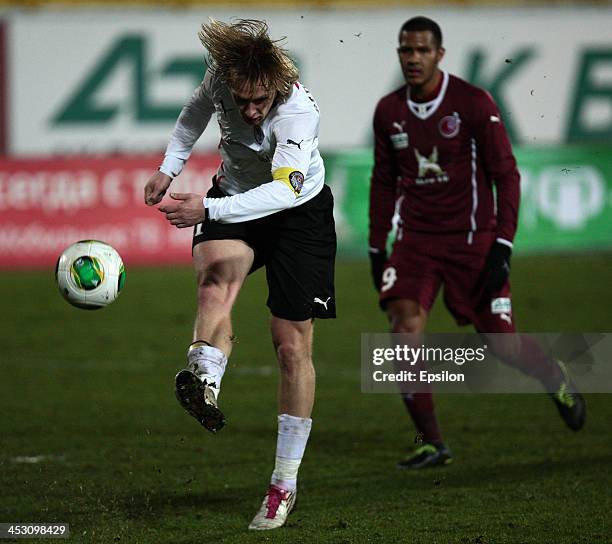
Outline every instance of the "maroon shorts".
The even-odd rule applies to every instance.
[[[473,324],[479,332],[515,332],[512,315],[510,285],[509,281],[497,292],[487,295],[484,288],[485,282],[484,264],[490,248],[495,239],[495,232],[482,232],[474,234],[472,243],[468,244],[467,233],[448,235],[417,234],[404,231],[402,237],[395,242],[392,253],[385,266],[380,297],[380,302],[383,310],[391,299],[404,299],[416,301],[429,312],[442,285],[445,305],[453,315],[459,325]]]

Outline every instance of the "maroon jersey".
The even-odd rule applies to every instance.
[[[465,233],[469,244],[475,231],[493,231],[497,237],[511,243],[516,230],[520,191],[520,178],[509,140],[494,101],[487,92],[443,71],[443,77],[439,93],[435,99],[425,103],[409,101],[408,87],[404,86],[381,99],[377,106],[374,118],[375,158],[370,191],[370,248],[384,249],[397,200],[403,230],[434,234]],[[493,183],[496,187],[497,199],[493,196]]]

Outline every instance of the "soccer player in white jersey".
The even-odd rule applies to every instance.
[[[334,272],[336,241],[331,190],[324,183],[324,166],[318,150],[319,109],[309,92],[298,82],[298,71],[279,42],[270,39],[265,21],[241,20],[231,24],[210,20],[198,34],[209,55],[209,68],[203,81],[181,112],[159,171],[150,178],[145,187],[145,201],[149,206],[160,203],[175,176],[179,175],[194,145],[215,112],[221,131],[220,153],[222,160],[208,195],[169,193],[172,201],[159,207],[171,224],[179,228],[194,227],[193,258],[197,280],[197,309],[193,339],[187,354],[187,368],[176,375],[176,394],[181,405],[209,431],[216,432],[226,423],[218,404],[220,385],[232,348],[231,308],[248,273],[265,265],[269,292],[267,303],[271,313],[271,333],[280,369],[278,432],[275,466],[266,496],[248,528],[258,530],[282,527],[295,502],[297,475],[311,427],[315,387],[315,373],[312,361],[313,319],[335,317]]]

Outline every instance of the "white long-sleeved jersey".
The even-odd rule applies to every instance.
[[[310,93],[299,83],[295,83],[287,100],[274,105],[260,126],[249,125],[243,119],[229,88],[209,70],[202,83],[181,111],[167,149],[160,171],[173,178],[179,175],[191,153],[193,146],[208,124],[213,112],[216,112],[221,132],[220,152],[222,160],[217,173],[217,185],[228,197],[203,199],[210,220],[228,223],[239,222],[260,218],[282,210],[303,204],[317,195],[324,184],[324,166],[318,148],[319,110]]]

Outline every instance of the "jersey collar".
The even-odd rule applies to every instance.
[[[440,91],[434,99],[428,102],[421,103],[412,101],[410,98],[410,88],[408,85],[406,92],[407,103],[410,110],[415,116],[423,120],[427,119],[434,114],[443,100],[448,86],[449,76],[446,71],[442,71],[443,78]]]

